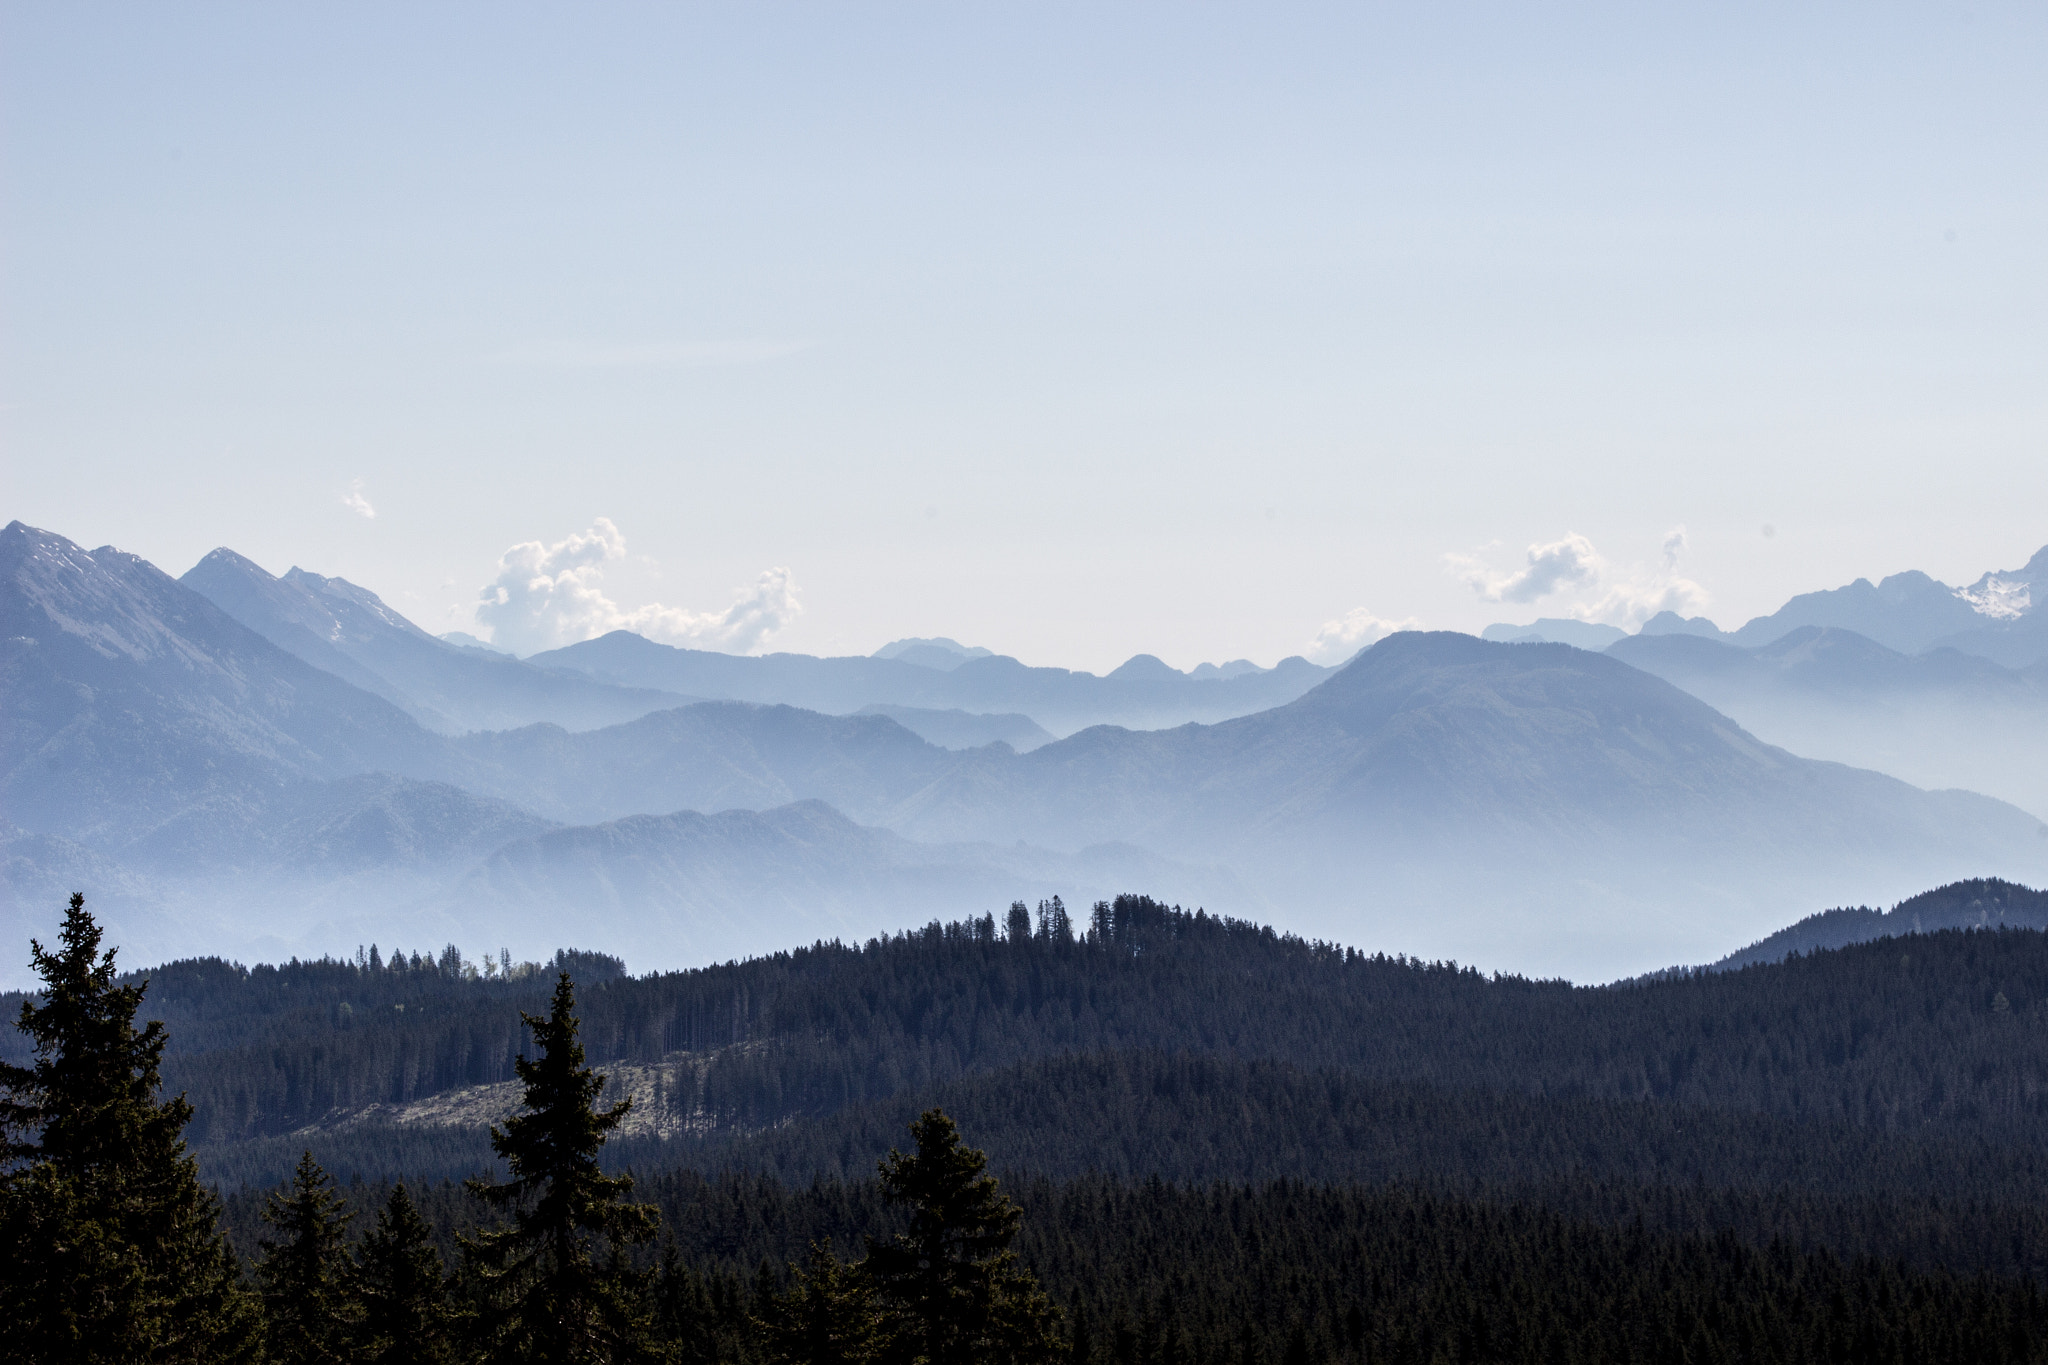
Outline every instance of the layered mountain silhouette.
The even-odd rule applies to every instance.
[[[564,907],[573,906],[601,949],[638,951],[660,961],[716,962],[766,950],[756,926],[771,924],[781,943],[836,939],[854,942],[973,906],[996,911],[1016,897],[1032,901],[1081,889],[1090,899],[1116,894],[1107,888],[1160,881],[1193,898],[1250,899],[1226,872],[1178,865],[1126,845],[1101,845],[1067,856],[1019,844],[928,844],[856,823],[815,799],[771,809],[631,816],[597,825],[550,830],[512,841],[487,857],[447,898],[457,915],[479,917],[539,939],[556,930]]]
[[[946,749],[970,749],[996,743],[1006,744],[1020,753],[1052,741],[1054,736],[1022,713],[978,714],[959,709],[938,709],[876,704],[861,708],[857,714],[886,716],[930,742]]]
[[[447,733],[506,728],[543,721],[583,730],[613,724],[695,699],[655,690],[612,686],[578,673],[553,671],[506,656],[452,644],[427,634],[364,588],[294,567],[280,579],[224,546],[210,553],[179,580],[245,626],[292,655],[397,704],[428,728]]]
[[[1019,717],[1057,708],[1243,706],[1263,688],[1300,691],[1253,713],[1147,731],[1098,724],[1039,747],[935,745],[886,713],[834,715],[777,701],[692,702],[582,731],[554,722],[444,736],[416,720],[477,678],[478,709],[503,703],[497,659],[420,635],[365,593],[309,574],[275,579],[222,555],[203,576],[292,650],[138,558],[13,524],[0,537],[6,709],[0,743],[10,886],[42,893],[69,874],[123,897],[152,955],[234,944],[342,947],[403,928],[546,948],[644,931],[681,953],[765,949],[839,922],[898,923],[909,913],[1001,908],[1011,894],[1105,895],[1125,872],[1166,893],[1377,946],[1585,976],[1710,958],[1810,908],[1983,874],[2039,881],[2048,864],[2041,823],[2016,808],[1965,792],[1938,792],[1774,748],[1697,698],[1613,656],[1423,632],[1390,636],[1335,673],[1299,666],[1194,678],[1143,655],[1102,679],[982,656],[941,669],[898,660],[734,659],[614,635],[557,653],[634,675],[569,677],[585,699],[648,691],[831,689],[909,678],[925,713],[1011,696]],[[554,686],[560,658],[522,664],[516,689]],[[12,891],[14,916],[48,918]],[[357,669],[365,687],[307,661]]]
[[[28,831],[77,838],[111,853],[148,842],[169,822],[192,823],[201,811],[261,805],[293,784],[377,771],[418,778],[448,778],[460,770],[461,758],[392,703],[285,652],[140,558],[106,547],[88,552],[64,538],[14,523],[0,531],[0,680],[7,702],[0,720],[0,800],[11,823]]]
[[[1973,632],[1988,624],[1986,617],[1956,590],[1917,570],[1888,576],[1873,584],[1866,578],[1840,588],[1795,596],[1776,612],[1750,621],[1729,636],[1733,643],[1746,646],[1767,645],[1800,628],[1821,627],[1853,631],[1901,653],[1916,653],[1945,638]]]
[[[2048,815],[2048,661],[2016,670],[1945,645],[1909,656],[1844,628],[1804,626],[1756,649],[1689,635],[1636,635],[1608,647],[1607,654],[1673,683],[1741,722],[1751,732],[1800,753],[1875,768],[1927,787],[1963,787],[1999,797],[2039,815]]]
[[[883,792],[873,808],[903,796],[890,764],[935,774],[950,757],[886,716],[833,717],[729,702],[667,710],[583,735],[551,723],[452,739],[427,729],[411,715],[426,684],[445,689],[476,679],[476,710],[522,697],[624,694],[576,674],[554,679],[541,670],[431,641],[364,592],[307,574],[278,580],[217,553],[202,579],[294,649],[286,649],[140,558],[108,548],[93,551],[17,522],[0,534],[0,692],[0,890],[15,939],[40,931],[71,889],[88,891],[127,944],[152,957],[213,949],[276,956],[316,943],[328,950],[368,937],[487,934],[535,894],[484,900],[451,890],[492,854],[576,818],[783,805],[814,790]],[[1153,873],[1166,865],[1135,850],[1120,859],[1034,851],[978,860],[956,850],[930,855],[943,877],[874,874],[874,838],[906,865],[924,865],[908,841],[834,818],[843,829],[809,860],[768,858],[744,840],[698,841],[683,850],[693,876],[663,887],[699,891],[661,903],[675,944],[711,942],[687,923],[716,927],[733,950],[767,950],[786,937],[773,914],[734,921],[743,905],[708,888],[741,886],[770,905],[812,904],[826,882],[838,911],[894,924],[907,885],[1012,893],[1037,885],[1114,894],[1114,869]],[[353,672],[367,687],[308,663],[308,656]],[[556,935],[567,898],[546,911],[547,935]],[[249,590],[235,601],[223,581]]]
[[[921,640],[892,657],[823,658],[790,654],[745,657],[661,645],[630,632],[618,631],[533,657],[527,662],[550,669],[575,671],[607,683],[714,698],[785,704],[828,713],[843,713],[879,705],[988,714],[1020,713],[1056,735],[1103,723],[1149,728],[1241,716],[1295,699],[1331,672],[1296,656],[1269,670],[1213,670],[1202,677],[1181,673],[1151,655],[1137,655],[1107,675],[1029,666],[1007,656],[964,657]]]
[[[1987,572],[1968,588],[1953,587],[1919,571],[1902,572],[1878,580],[1860,579],[1843,587],[1797,595],[1777,611],[1751,620],[1735,631],[1724,631],[1705,617],[1684,618],[1669,610],[1645,621],[1638,636],[1690,635],[1747,648],[1766,647],[1798,631],[1816,629],[1853,632],[1896,653],[1911,655],[1939,648],[1952,649],[2020,669],[2048,660],[2048,613],[2039,606],[2048,589],[2048,547],[2043,547],[2019,570]],[[1544,618],[1527,625],[1495,624],[1482,634],[1493,641],[1539,640],[1566,643],[1589,649],[1608,649],[1627,634],[1616,627],[1572,619]]]

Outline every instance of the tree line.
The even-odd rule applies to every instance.
[[[585,1058],[573,979],[559,973],[545,1014],[522,1014],[533,1047],[514,1061],[523,1103],[490,1137],[505,1175],[348,1198],[309,1153],[241,1231],[202,1184],[181,1136],[190,1106],[162,1096],[163,1023],[137,1024],[147,984],[122,982],[80,897],[73,899],[55,952],[31,945],[44,988],[21,1008],[33,1060],[0,1069],[0,1248],[9,1272],[0,1282],[0,1352],[29,1361],[721,1362],[779,1364],[1311,1365],[1374,1361],[2036,1361],[2048,1359],[2048,1298],[2035,1278],[1956,1275],[1715,1232],[1685,1233],[1398,1184],[1138,1180],[1103,1176],[1023,1179],[1007,1194],[943,1110],[913,1120],[911,1152],[889,1151],[869,1178],[793,1184],[768,1174],[610,1173],[599,1158],[632,1103],[600,1104],[606,1081]]]
[[[1594,988],[1500,976],[1296,939],[1266,928],[1127,896],[1095,907],[1082,925],[1052,907],[925,927],[861,945],[823,943],[747,962],[591,984],[584,997],[585,1042],[597,1060],[652,1064],[685,1057],[663,1099],[697,1131],[753,1132],[1056,1055],[1142,1050],[1272,1060],[1374,1080],[1575,1100],[1653,1101],[1908,1134],[1969,1130],[2037,1144],[2048,1138],[2048,941],[2035,932],[1949,933],[1885,940],[1753,968]],[[291,1133],[374,1104],[401,1104],[459,1086],[511,1081],[514,1059],[529,1042],[517,1010],[543,1006],[543,983],[458,981],[442,973],[319,963],[244,972],[227,964],[177,963],[154,974],[153,1005],[176,1032],[164,1073],[195,1104],[194,1140],[206,1147]]]
[[[119,983],[97,924],[74,895],[55,952],[30,944],[43,990],[22,1005],[18,1028],[31,1042],[32,1064],[0,1063],[0,1251],[8,1271],[0,1280],[0,1357],[39,1362],[534,1362],[675,1362],[712,1347],[708,1333],[658,1330],[656,1279],[633,1258],[660,1225],[656,1207],[632,1200],[633,1178],[603,1172],[596,1156],[631,1104],[597,1105],[605,1080],[584,1062],[571,975],[559,973],[546,1017],[522,1015],[538,1055],[514,1060],[525,1104],[490,1138],[510,1177],[467,1180],[466,1194],[499,1217],[461,1237],[453,1274],[405,1185],[394,1185],[357,1246],[347,1232],[356,1215],[308,1152],[287,1187],[265,1198],[252,1282],[219,1224],[218,1200],[203,1187],[180,1134],[192,1111],[183,1098],[161,1099],[160,1062],[168,1038],[161,1020],[136,1027],[147,983]],[[1059,1354],[1058,1314],[1010,1249],[1021,1216],[942,1113],[920,1118],[914,1154],[892,1153],[879,1172],[885,1195],[908,1212],[904,1230],[846,1264],[820,1243],[789,1289],[755,1301],[748,1332],[764,1361],[1047,1362]]]

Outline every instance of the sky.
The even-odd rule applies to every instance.
[[[183,571],[214,546],[363,583],[430,630],[468,629],[526,650],[618,624],[703,647],[863,654],[896,637],[946,635],[1041,663],[1102,670],[1141,650],[1173,662],[1338,654],[1399,623],[1454,629],[1572,614],[1629,624],[1662,605],[1734,626],[1797,593],[1918,567],[1954,584],[2022,563],[2048,539],[2048,16],[2042,5],[1033,4],[0,5],[0,514]]]

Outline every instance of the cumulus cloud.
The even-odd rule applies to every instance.
[[[1685,618],[1702,614],[1710,598],[1699,584],[1683,578],[1669,577],[1646,582],[1624,581],[1610,585],[1598,599],[1573,605],[1569,614],[1576,618],[1633,629],[1667,609]]]
[[[533,541],[512,546],[501,556],[496,577],[481,590],[475,617],[490,630],[492,645],[524,656],[623,629],[672,645],[745,654],[758,648],[803,611],[788,568],[769,568],[752,587],[737,590],[734,602],[722,611],[696,612],[657,603],[625,610],[602,591],[604,565],[625,557],[625,540],[613,522],[600,516],[588,530],[552,544]]]
[[[1564,588],[1577,586],[1598,580],[1606,565],[1588,539],[1573,532],[1557,542],[1529,546],[1524,568],[1501,573],[1468,556],[1452,556],[1447,559],[1471,587],[1486,601],[1522,604],[1533,603]]]
[[[1324,624],[1303,651],[1306,658],[1313,662],[1326,665],[1344,662],[1360,650],[1396,632],[1420,628],[1420,622],[1412,618],[1394,621],[1377,617],[1361,606]]]
[[[339,499],[343,505],[366,519],[374,519],[378,514],[363,492],[364,482],[361,478],[351,481],[350,489]]]
[[[1680,558],[1689,548],[1686,529],[1682,524],[1671,529],[1665,536],[1662,547],[1663,562],[1667,572],[1675,571]]]
[[[1573,532],[1556,541],[1528,546],[1523,567],[1499,571],[1472,555],[1446,555],[1446,566],[1486,601],[1526,605],[1570,593],[1574,600],[1550,609],[1553,614],[1632,629],[1665,609],[1687,616],[1700,614],[1710,598],[1699,584],[1678,574],[1679,562],[1688,549],[1687,531],[1681,525],[1667,532],[1661,544],[1660,568],[1622,567],[1610,563],[1585,536]]]

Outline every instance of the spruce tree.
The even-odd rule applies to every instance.
[[[267,1314],[270,1354],[281,1365],[336,1365],[349,1357],[356,1306],[346,1245],[346,1229],[353,1216],[310,1151],[305,1151],[287,1192],[268,1197],[262,1218],[281,1232],[279,1239],[260,1241],[264,1254],[257,1268]]]
[[[823,1241],[813,1242],[807,1267],[791,1266],[792,1284],[787,1292],[771,1297],[756,1322],[770,1361],[777,1365],[868,1365],[881,1359],[886,1342],[875,1292],[862,1266],[844,1266]]]
[[[486,1203],[515,1210],[512,1226],[485,1233],[464,1245],[485,1295],[484,1344],[488,1360],[573,1365],[659,1358],[651,1343],[651,1315],[642,1302],[640,1279],[624,1263],[623,1248],[652,1238],[658,1217],[652,1206],[629,1203],[632,1178],[604,1176],[596,1154],[630,1109],[630,1098],[601,1112],[594,1107],[606,1079],[584,1065],[570,976],[561,972],[547,1019],[521,1013],[539,1045],[539,1058],[518,1057],[514,1069],[525,1086],[525,1111],[491,1132],[493,1147],[510,1169],[510,1181],[469,1181],[470,1190]]]
[[[454,1326],[442,1261],[429,1229],[402,1183],[395,1186],[374,1227],[362,1240],[357,1262],[357,1286],[362,1308],[356,1334],[357,1359],[369,1365],[446,1365],[456,1359]]]
[[[663,1248],[655,1292],[655,1327],[658,1338],[669,1343],[674,1365],[714,1365],[722,1358],[719,1330],[722,1320],[718,1305],[714,1303],[704,1279],[685,1264],[672,1237]]]
[[[1052,1360],[1063,1345],[1056,1336],[1059,1314],[1010,1248],[1021,1224],[1021,1212],[985,1171],[985,1155],[963,1146],[952,1119],[935,1108],[910,1125],[918,1146],[914,1156],[894,1151],[879,1164],[885,1195],[910,1207],[911,1228],[886,1243],[872,1245],[863,1264],[889,1317],[891,1339],[885,1360],[926,1365],[1009,1365]]]
[[[36,1053],[32,1066],[0,1065],[0,1138],[5,1144],[0,1172],[0,1308],[6,1349],[19,1359],[73,1362],[228,1362],[254,1358],[261,1345],[261,1314],[218,1227],[218,1206],[202,1185],[180,1134],[192,1111],[182,1097],[160,1100],[160,1059],[167,1037],[160,1021],[134,1027],[147,985],[117,985],[114,950],[99,952],[102,930],[74,894],[54,953],[31,941],[32,964],[43,983],[40,998],[24,1002],[17,1025]]]

